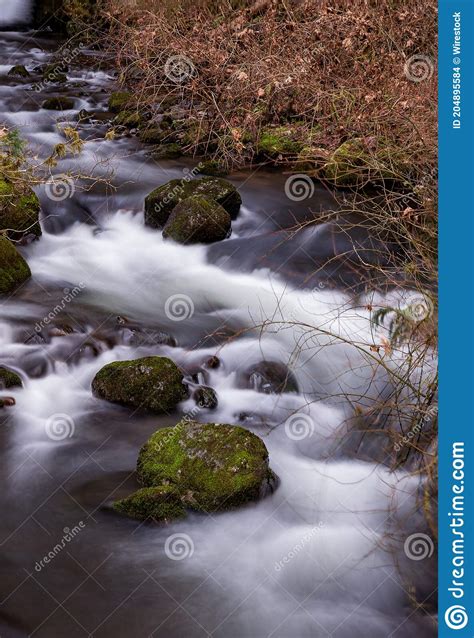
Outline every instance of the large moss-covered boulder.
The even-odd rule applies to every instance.
[[[402,149],[394,147],[384,140],[355,138],[347,141],[340,145],[333,153],[324,167],[324,177],[340,187],[355,186],[362,186],[371,182],[378,182],[387,180],[403,182],[403,175],[409,168],[403,155]]]
[[[5,389],[17,387],[22,387],[23,383],[21,378],[18,374],[7,368],[3,366],[0,366],[0,389]]]
[[[64,110],[70,110],[74,108],[74,99],[64,96],[59,96],[46,99],[42,104],[42,108],[48,110],[55,110],[59,111]]]
[[[210,243],[222,240],[229,236],[231,229],[231,218],[227,211],[219,204],[202,196],[194,195],[180,202],[173,210],[163,229],[163,237],[172,239],[177,242],[183,244]]]
[[[108,103],[108,110],[114,113],[118,113],[123,110],[130,106],[133,102],[132,93],[125,91],[120,91],[111,93]]]
[[[30,268],[25,260],[7,237],[0,235],[0,294],[10,293],[27,280],[31,275]]]
[[[0,231],[6,231],[9,238],[17,240],[28,234],[39,236],[41,235],[41,227],[39,222],[40,204],[39,200],[35,193],[29,188],[24,188],[20,190],[11,183],[0,178]]]
[[[137,473],[140,483],[147,487],[172,486],[180,495],[183,503],[189,508],[208,512],[228,509],[258,499],[271,490],[276,478],[269,467],[268,452],[264,443],[258,436],[241,427],[224,424],[207,423],[203,424],[184,419],[174,427],[158,430],[141,449],[137,464]]]
[[[139,520],[146,520],[151,519],[157,522],[167,523],[175,519],[181,518],[185,516],[185,509],[182,503],[180,496],[173,486],[166,485],[144,488],[140,489],[131,495],[123,499],[113,502],[113,510],[130,517]]]
[[[194,195],[200,195],[221,205],[229,214],[233,220],[237,215],[242,202],[239,192],[231,183],[224,179],[213,177],[205,177],[197,180],[173,179],[153,191],[145,198],[145,224],[154,228],[161,228],[165,225],[173,210],[180,202]]]
[[[159,413],[166,413],[172,411],[178,403],[187,397],[187,389],[183,382],[183,375],[175,363],[166,357],[151,356],[139,359],[113,362],[106,365],[97,373],[92,382],[92,391],[97,397],[123,405]]]

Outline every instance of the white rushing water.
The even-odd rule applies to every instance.
[[[13,25],[25,24],[29,22],[31,18],[32,6],[32,0],[0,0],[0,27],[3,28]]]

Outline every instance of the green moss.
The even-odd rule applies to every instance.
[[[222,177],[226,175],[227,171],[221,163],[216,160],[207,160],[199,163],[198,167],[199,169],[199,173],[211,176]]]
[[[181,148],[179,144],[175,143],[169,143],[165,144],[162,144],[156,147],[153,151],[152,155],[153,159],[157,160],[164,159],[171,159],[179,157],[182,155]]]
[[[183,375],[175,363],[166,357],[151,356],[135,360],[112,362],[103,367],[96,375],[92,382],[93,393],[100,398],[123,405],[159,413],[166,413],[172,411],[187,395],[187,391],[183,383]]]
[[[0,235],[0,294],[10,293],[14,290],[31,276],[31,272],[27,263],[14,246],[6,237]]]
[[[156,522],[169,522],[174,519],[185,517],[185,511],[179,495],[172,486],[164,485],[157,487],[142,488],[126,498],[114,502],[113,507],[116,511],[127,516],[140,520],[146,520],[150,519]]]
[[[219,204],[202,196],[194,195],[180,202],[173,210],[163,230],[163,237],[172,239],[177,242],[183,244],[210,243],[222,240],[229,236],[231,229],[231,218],[225,209]]]
[[[14,387],[22,387],[23,385],[21,377],[17,374],[7,368],[0,366],[0,389],[6,389]]]
[[[139,131],[138,135],[139,139],[142,143],[149,144],[158,144],[162,142],[166,137],[166,132],[163,128],[156,126],[152,126]]]
[[[145,224],[155,228],[162,228],[166,223],[175,207],[182,201],[194,195],[201,195],[220,204],[229,214],[233,218],[237,217],[241,204],[241,198],[236,188],[229,182],[223,179],[214,177],[206,177],[197,180],[175,179],[170,181],[151,192],[145,199]]]
[[[143,123],[143,118],[139,112],[135,111],[127,110],[123,110],[118,113],[115,120],[117,124],[129,128],[136,128],[140,127]]]
[[[264,128],[261,132],[258,144],[258,152],[268,155],[272,157],[279,155],[297,155],[303,147],[302,142],[296,138],[296,131],[294,127],[277,127],[273,128]]]
[[[143,486],[154,487],[169,485],[174,486],[186,505],[196,510],[209,511],[228,509],[258,498],[263,495],[273,482],[275,478],[268,465],[268,452],[264,443],[260,438],[242,427],[212,423],[202,424],[184,419],[173,428],[165,428],[156,432],[141,449],[137,464],[138,479]]]
[[[30,233],[39,237],[41,234],[41,227],[39,223],[40,203],[38,198],[34,192],[28,189],[24,194],[16,193],[14,186],[10,183],[0,179],[0,230],[4,229],[8,231],[7,235],[10,239],[19,240],[25,235]]]
[[[58,62],[45,66],[43,73],[43,79],[48,82],[53,82],[62,83],[66,81],[67,77],[65,74],[68,70],[67,64],[64,62]]]
[[[114,113],[118,113],[123,110],[133,102],[132,94],[129,92],[121,91],[119,92],[113,92],[110,97],[108,103],[108,107],[110,111]]]
[[[402,176],[407,169],[402,150],[395,148],[382,139],[371,144],[370,148],[364,140],[357,138],[345,142],[336,149],[324,167],[324,176],[338,186],[361,186],[371,182],[387,180],[402,181]]]
[[[21,77],[25,78],[30,76],[30,74],[24,65],[15,65],[9,70],[8,75],[10,76],[14,76]]]
[[[43,109],[52,110],[69,110],[74,108],[74,101],[72,98],[59,96],[57,97],[49,98],[43,102],[42,107]]]

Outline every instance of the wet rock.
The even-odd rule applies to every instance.
[[[221,364],[220,360],[217,356],[213,355],[205,362],[205,366],[208,368],[213,369],[218,369]]]
[[[182,201],[192,196],[202,196],[219,204],[228,212],[231,218],[236,218],[241,205],[241,198],[236,188],[229,182],[220,178],[206,177],[197,180],[173,179],[151,192],[145,199],[145,224],[154,228],[162,228],[168,220],[174,208]]]
[[[30,268],[25,260],[10,241],[5,236],[0,236],[0,294],[4,294],[12,292],[23,283],[30,278],[31,274]]]
[[[200,162],[198,166],[200,175],[201,174],[218,177],[222,177],[227,176],[228,172],[223,164],[222,164],[216,160],[205,160],[207,161]]]
[[[21,378],[18,374],[11,370],[3,366],[0,366],[0,389],[6,389],[14,387],[22,387],[23,383]]]
[[[96,375],[92,382],[92,390],[94,395],[105,400],[127,406],[159,413],[164,413],[172,411],[180,401],[186,398],[187,390],[183,382],[183,375],[175,363],[166,357],[151,356],[134,360],[112,362],[103,367]]]
[[[159,126],[150,126],[140,131],[138,137],[141,142],[145,144],[160,144],[165,138],[168,132],[163,128]]]
[[[44,101],[41,108],[48,110],[70,110],[74,108],[74,99],[67,97],[52,97]]]
[[[62,83],[66,82],[67,78],[66,73],[68,70],[68,65],[64,62],[59,62],[51,64],[44,67],[43,74],[43,79],[45,82],[58,83]]]
[[[24,65],[15,65],[9,70],[8,75],[11,76],[21,77],[25,78],[30,76],[30,74]]]
[[[111,93],[108,103],[108,109],[113,113],[118,113],[124,110],[132,104],[133,98],[131,92],[121,91]]]
[[[214,389],[210,387],[204,386],[200,386],[194,393],[193,397],[197,405],[202,408],[211,409],[211,410],[217,408],[218,404],[218,398],[216,393]]]
[[[164,159],[171,159],[179,157],[182,155],[180,144],[174,143],[159,144],[153,151],[151,155],[153,159],[157,160]]]
[[[143,123],[143,118],[141,114],[136,111],[128,110],[124,110],[119,112],[115,119],[116,124],[124,127],[130,129],[136,128],[140,127]]]
[[[138,327],[126,327],[121,332],[122,342],[128,345],[137,347],[163,345],[174,347],[178,344],[172,336],[167,333],[162,331]]]
[[[149,487],[140,489],[131,495],[123,499],[113,502],[113,509],[118,512],[125,515],[138,520],[151,520],[158,522],[166,523],[172,520],[181,518],[185,516],[185,509],[181,501],[180,496],[172,486],[164,485],[157,487]]]
[[[13,397],[0,397],[0,408],[13,406],[17,403]]]
[[[39,199],[33,191],[27,187],[19,187],[3,179],[0,179],[0,229],[5,229],[8,238],[17,241],[27,238],[28,235],[33,235],[35,238],[40,236],[42,232],[39,221],[40,207]]]
[[[285,365],[276,361],[262,361],[251,366],[240,375],[238,381],[239,386],[253,389],[259,392],[270,394],[288,392],[298,392],[298,387],[295,377]]]
[[[163,237],[171,239],[181,244],[211,243],[225,239],[231,234],[231,217],[224,208],[216,202],[201,196],[194,195],[180,202],[173,210],[163,229]]]
[[[260,498],[272,490],[276,483],[276,478],[269,467],[268,452],[264,443],[258,436],[239,426],[210,423],[203,424],[184,419],[174,427],[158,430],[141,449],[137,464],[137,473],[140,483],[147,487],[159,487],[165,485],[173,487],[180,496],[183,504],[192,509],[210,512],[229,509]]]

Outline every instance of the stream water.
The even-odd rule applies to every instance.
[[[1,412],[0,637],[124,637],[158,636],[273,637],[420,638],[436,635],[433,619],[415,606],[407,582],[416,583],[416,601],[428,601],[436,589],[434,557],[421,561],[408,560],[403,551],[405,538],[426,528],[418,503],[420,477],[389,470],[379,459],[380,438],[345,436],[356,396],[375,400],[387,390],[388,380],[352,342],[366,345],[374,340],[367,304],[383,300],[359,290],[360,272],[349,257],[371,247],[362,225],[349,231],[327,222],[294,234],[293,224],[334,206],[331,194],[317,185],[312,199],[297,203],[284,196],[286,176],[262,171],[230,175],[244,202],[229,239],[212,246],[183,246],[163,241],[160,232],[143,227],[143,199],[150,190],[168,180],[188,174],[198,160],[153,161],[134,137],[105,140],[107,125],[97,117],[79,129],[86,142],[81,154],[63,157],[53,172],[93,174],[96,179],[62,184],[71,190],[66,198],[47,185],[36,188],[42,204],[42,238],[20,249],[31,266],[33,279],[0,304],[0,361],[21,373],[25,388],[11,393],[17,404]],[[184,521],[164,527],[130,521],[110,512],[110,502],[137,489],[133,472],[139,448],[158,427],[174,424],[187,411],[201,421],[239,423],[262,436],[270,452],[270,465],[281,480],[273,495],[242,509],[213,516],[191,515]],[[72,61],[66,90],[51,84],[32,89],[42,77],[13,78],[6,75],[13,64],[24,64],[31,70],[49,60],[58,43],[52,37],[6,31],[0,35],[0,123],[20,130],[34,156],[44,159],[64,137],[60,128],[76,120],[79,109],[104,111],[114,79],[112,73]],[[184,402],[175,415],[160,417],[136,414],[93,398],[89,387],[93,376],[105,363],[150,354],[168,355],[187,371],[189,382],[204,382],[217,390],[218,409],[196,409],[192,398]],[[244,372],[264,359],[289,366],[300,392],[265,393],[258,377],[247,378]],[[65,92],[74,99],[74,110],[57,113],[40,108],[45,97]],[[65,546],[48,562],[42,561],[66,535]],[[222,364],[214,370],[202,365],[213,354]],[[174,554],[170,554],[170,536],[175,535]],[[307,326],[339,335],[337,339]],[[100,181],[106,175],[115,189]],[[254,328],[271,319],[265,329]]]

